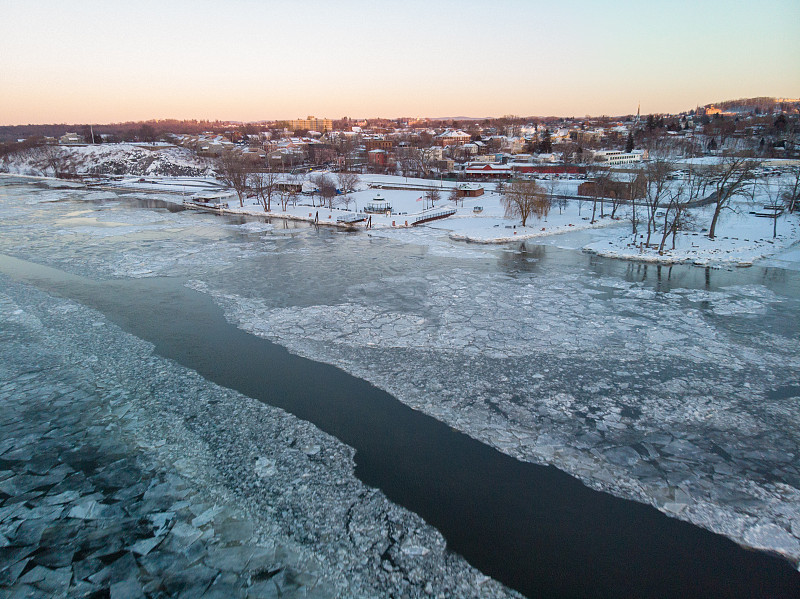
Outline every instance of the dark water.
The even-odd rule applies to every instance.
[[[180,280],[168,278],[96,282],[0,255],[0,271],[97,309],[129,332],[155,344],[157,353],[196,371],[209,380],[284,409],[311,422],[356,449],[356,473],[361,480],[384,491],[389,498],[421,515],[444,534],[449,548],[467,558],[476,568],[531,597],[800,597],[800,574],[781,558],[742,549],[728,539],[664,515],[650,507],[591,490],[559,470],[517,461],[408,407],[381,390],[334,367],[292,355],[279,346],[249,334],[228,323],[219,307],[208,297],[185,288]]]

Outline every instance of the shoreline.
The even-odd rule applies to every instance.
[[[512,243],[516,241],[523,241],[533,239],[562,235],[575,232],[586,231],[609,228],[617,225],[621,225],[622,221],[616,220],[602,221],[598,220],[594,224],[590,223],[583,225],[568,225],[568,228],[559,228],[542,230],[530,233],[526,233],[521,235],[515,234],[511,237],[482,238],[464,234],[455,233],[451,232],[448,236],[451,240],[488,245],[495,244]]]
[[[781,244],[755,235],[752,240],[743,239],[752,246],[743,246],[737,237],[717,237],[729,243],[727,248],[714,247],[698,248],[692,243],[691,249],[666,250],[664,254],[632,252],[621,239],[615,240],[599,234],[598,238],[575,248],[586,254],[638,263],[669,265],[688,265],[717,268],[735,267],[745,268],[765,259],[774,258],[800,244],[800,230],[797,223],[791,222],[788,237],[780,236]],[[0,173],[6,180],[15,178],[40,181],[49,186],[71,189],[79,188],[123,194],[144,193],[158,195],[164,200],[188,209],[215,214],[306,223],[310,225],[320,225],[344,231],[368,231],[362,223],[342,223],[331,218],[338,212],[353,214],[351,210],[332,209],[320,206],[306,206],[313,211],[323,212],[318,219],[288,212],[253,210],[249,206],[209,205],[190,200],[164,189],[142,189],[136,186],[92,186],[80,181],[47,176],[10,173]],[[534,241],[581,231],[598,231],[624,225],[624,218],[599,219],[594,223],[559,223],[541,230],[522,233],[521,227],[510,235],[492,236],[489,227],[512,226],[504,223],[515,221],[496,216],[474,216],[461,206],[461,213],[446,219],[447,223],[436,221],[423,225],[431,231],[445,231],[451,241],[488,246],[510,244],[520,241]],[[416,226],[408,223],[409,213],[401,212],[387,216],[373,215],[372,230],[408,230]],[[476,217],[498,222],[470,230]],[[495,200],[493,191],[479,197],[485,200]],[[697,237],[700,233],[687,231],[683,237]],[[612,247],[599,247],[607,241]]]

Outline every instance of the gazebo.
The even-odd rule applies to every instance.
[[[364,213],[391,215],[392,207],[388,200],[378,193],[364,209]]]

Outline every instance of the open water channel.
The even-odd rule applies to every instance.
[[[662,268],[606,260],[550,246],[478,247],[452,243],[433,232],[371,236],[183,211],[163,201],[44,186],[8,178],[0,190],[0,291],[23,314],[27,288],[75,303],[152,346],[152,352],[198,374],[208,382],[287,411],[352,447],[355,477],[439,530],[451,550],[482,572],[529,597],[793,596],[800,588],[797,561],[800,557],[800,273],[773,267],[726,271],[685,267]],[[334,570],[352,562],[346,555],[362,551],[341,497],[317,497],[294,479],[289,499],[297,523],[284,522],[284,534],[326,556]],[[428,543],[403,543],[403,557],[386,544],[360,572],[362,594],[435,594],[406,562],[438,555]],[[344,540],[314,531],[318,508],[327,509],[347,520]],[[222,477],[238,497],[257,494],[243,475]],[[245,443],[244,432],[219,425],[212,435]],[[254,470],[263,482],[274,462],[259,457]],[[237,457],[216,455],[220,471]],[[347,463],[329,466],[347,478]]]

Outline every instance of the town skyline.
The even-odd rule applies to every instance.
[[[613,114],[606,113],[588,114],[522,114],[464,115],[441,115],[437,116],[400,114],[387,115],[383,114],[347,115],[339,117],[317,111],[304,116],[299,114],[292,116],[276,118],[263,118],[247,120],[212,117],[205,118],[159,117],[150,117],[111,121],[87,120],[70,122],[64,121],[56,121],[36,123],[0,123],[2,127],[35,126],[80,126],[87,125],[110,126],[129,123],[200,122],[249,125],[286,123],[310,119],[340,121],[346,118],[355,123],[373,121],[405,121],[422,124],[428,122],[432,124],[465,121],[497,121],[505,119],[524,120],[543,120],[580,121],[590,119],[625,119],[640,114],[643,118],[649,115],[676,115],[685,114],[700,109],[739,100],[745,101],[751,98],[730,98],[700,104],[669,112],[637,110],[642,107],[638,104],[635,110]],[[776,102],[795,103],[800,102],[800,98],[777,97],[760,95],[755,97],[772,99]]]
[[[800,59],[792,23],[800,22],[800,6],[788,0],[766,0],[756,9],[745,3],[707,2],[698,7],[683,1],[640,6],[626,1],[610,7],[580,0],[552,5],[506,1],[489,10],[479,2],[406,3],[402,12],[386,10],[392,5],[351,0],[333,7],[320,2],[278,3],[230,2],[222,9],[210,2],[174,2],[166,7],[149,0],[133,6],[110,6],[90,0],[65,5],[46,0],[33,6],[12,0],[0,29],[0,50],[7,59],[0,67],[5,92],[0,99],[0,121],[5,125],[56,123],[106,123],[160,119],[222,120],[248,122],[292,119],[312,114],[329,118],[358,117],[494,118],[509,114],[572,117],[634,114],[639,104],[643,113],[676,113],[725,99],[761,96],[800,97]]]

